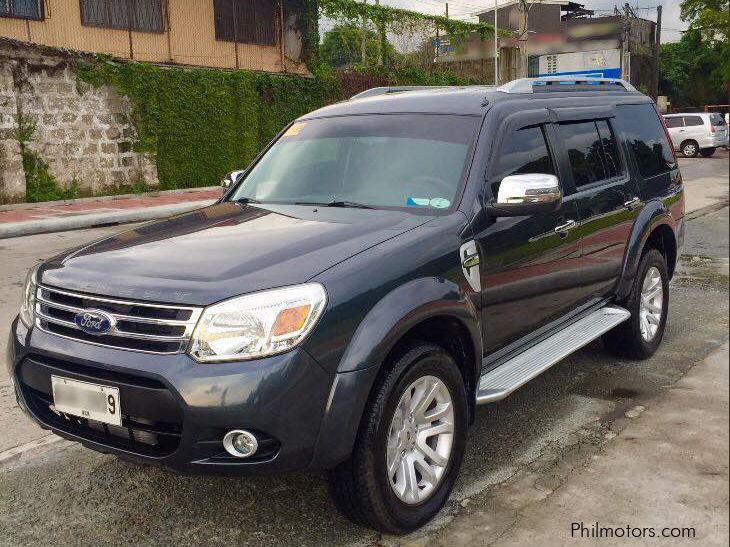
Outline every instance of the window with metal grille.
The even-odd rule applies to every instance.
[[[12,17],[29,19],[42,20],[44,17],[43,6],[41,0],[0,0],[0,17]]]
[[[273,45],[277,44],[276,27],[277,1],[273,0],[214,0],[215,35],[217,40],[264,45]]]
[[[129,29],[141,32],[164,32],[163,0],[80,0],[81,18],[82,25],[118,29]]]

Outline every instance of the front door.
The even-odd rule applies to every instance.
[[[484,214],[477,215],[474,222],[474,232],[481,258],[482,320],[484,347],[487,354],[493,353],[515,342],[570,310],[575,301],[576,269],[579,256],[577,226],[579,222],[577,206],[571,195],[564,196],[561,206],[555,212],[521,217],[494,218]],[[511,117],[509,122],[500,132],[503,138],[497,154],[491,154],[492,161],[487,172],[487,197],[496,197],[500,182],[505,176],[513,174],[540,173],[554,174],[562,179],[546,136],[550,119],[546,109],[541,115]]]

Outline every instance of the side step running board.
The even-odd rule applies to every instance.
[[[504,399],[517,389],[557,363],[630,317],[630,312],[618,306],[608,305],[586,316],[506,362],[481,376],[477,396],[477,404],[486,404]]]

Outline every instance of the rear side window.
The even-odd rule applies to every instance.
[[[643,178],[647,179],[667,172],[675,166],[675,161],[673,153],[658,115],[651,103],[636,105],[620,105],[616,107],[617,115],[617,120],[622,131],[622,136],[626,141],[634,156],[640,173]]]
[[[533,126],[510,132],[504,139],[498,161],[497,171],[501,177],[517,174],[537,173],[548,174],[556,174],[546,142],[542,127],[538,126]]]
[[[683,122],[682,117],[668,117],[666,118],[665,119],[667,128],[670,128],[683,127]]]
[[[699,116],[685,116],[684,119],[685,126],[700,126],[704,125],[703,119]]]
[[[577,187],[582,186],[603,180],[607,178],[603,163],[603,148],[595,121],[578,123],[560,124],[560,130],[570,162],[574,181]]]
[[[602,143],[603,151],[604,166],[606,173],[606,178],[612,178],[618,176],[622,171],[616,140],[607,121],[605,120],[598,120],[596,123]]]

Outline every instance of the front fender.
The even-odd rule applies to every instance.
[[[347,458],[352,450],[359,427],[362,414],[379,371],[389,353],[408,331],[423,321],[439,316],[448,316],[458,321],[468,330],[475,357],[474,374],[478,378],[482,348],[482,344],[477,311],[469,297],[458,285],[446,279],[430,277],[411,281],[393,290],[384,297],[369,311],[356,330],[342,358],[328,399],[312,461],[312,468],[328,469]]]
[[[625,298],[630,293],[638,268],[644,247],[651,233],[658,227],[662,225],[667,225],[675,236],[675,241],[677,236],[677,226],[678,220],[674,218],[671,211],[662,200],[650,200],[643,208],[635,220],[626,248],[622,272],[616,294],[619,299]]]

